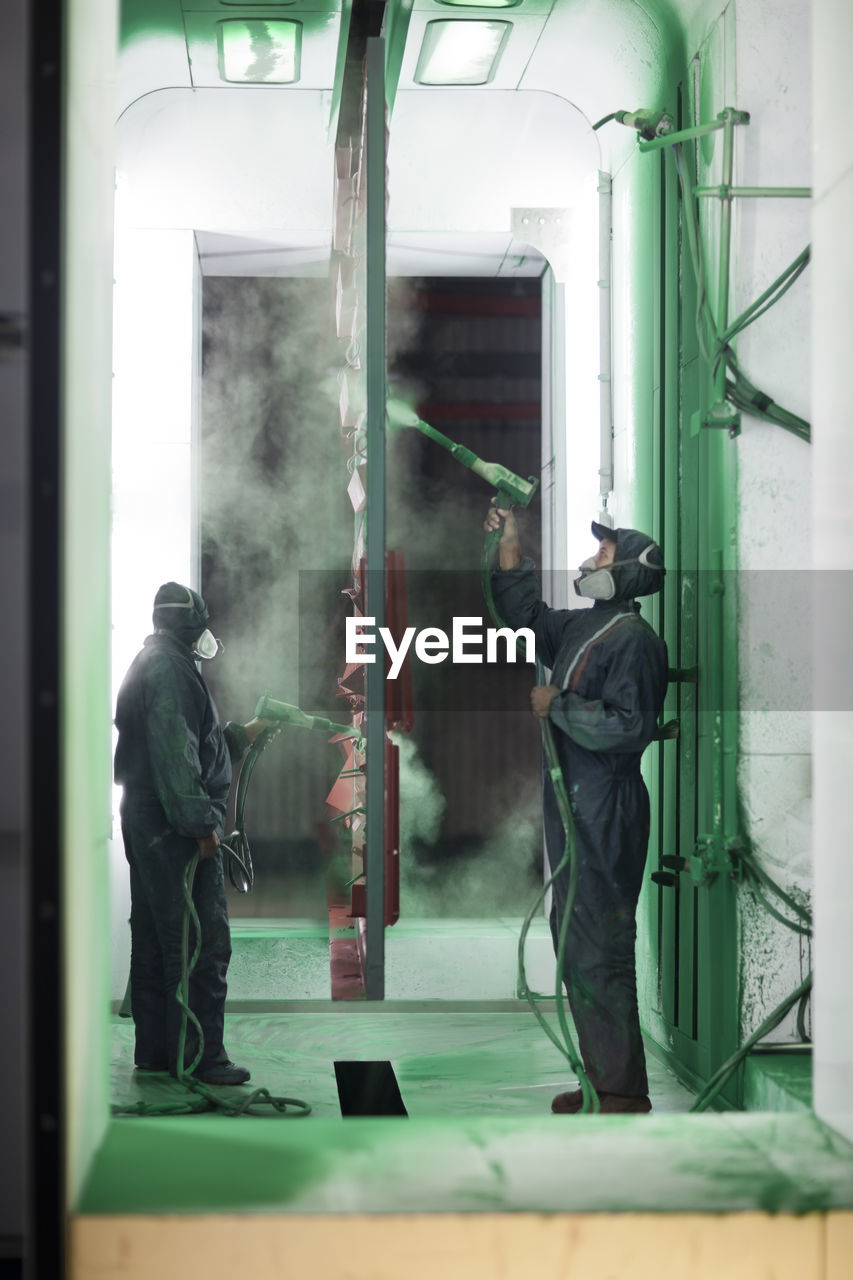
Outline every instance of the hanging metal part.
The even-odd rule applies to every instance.
[[[371,36],[367,41],[365,105],[366,229],[366,264],[367,474],[366,533],[368,606],[378,628],[386,622],[385,560],[386,523],[385,494],[386,473],[385,456],[386,381],[385,258],[386,124],[385,81],[385,41]],[[382,662],[366,667],[366,833],[365,862],[366,890],[366,927],[362,939],[364,946],[365,993],[368,1000],[384,1000],[385,822],[386,753],[385,748],[385,674]]]

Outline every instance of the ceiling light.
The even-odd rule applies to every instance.
[[[427,23],[414,79],[417,83],[427,85],[476,85],[488,83],[492,77],[500,54],[512,26],[511,22],[476,20],[438,20]]]
[[[218,24],[220,78],[229,82],[275,84],[292,83],[299,80],[302,24],[294,20],[228,19]]]
[[[447,5],[464,7],[469,8],[503,8],[514,7],[520,4],[523,0],[438,0],[438,2]],[[233,0],[226,0],[230,3]]]

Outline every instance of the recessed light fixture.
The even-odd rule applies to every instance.
[[[218,23],[218,44],[220,77],[225,81],[239,83],[280,84],[293,83],[299,79],[300,69],[302,23],[292,20],[228,19]]]
[[[501,52],[512,26],[510,22],[481,20],[452,19],[431,21],[427,24],[414,78],[417,83],[425,85],[478,85],[488,83],[492,78]]]
[[[515,7],[522,3],[522,0],[438,0],[438,2],[446,5],[470,8],[504,8]],[[227,3],[233,3],[235,0],[226,0]]]

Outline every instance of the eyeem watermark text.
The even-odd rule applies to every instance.
[[[398,646],[388,627],[378,627],[378,633],[391,661],[387,679],[396,680],[414,639],[414,652],[418,659],[427,664],[438,664],[450,657],[453,664],[478,664],[502,661],[515,663],[520,641],[524,643],[524,662],[535,662],[535,638],[532,629],[524,627],[514,630],[508,627],[485,628],[485,657],[483,652],[484,644],[483,619],[479,617],[460,616],[453,618],[451,636],[438,627],[427,627],[418,631],[415,627],[406,627]],[[376,643],[375,617],[346,617],[346,663],[375,663],[376,655],[368,650]],[[503,640],[503,656],[498,656],[498,640]]]

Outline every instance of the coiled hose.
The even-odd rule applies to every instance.
[[[141,1102],[131,1106],[112,1108],[112,1114],[156,1116],[193,1113],[214,1110],[229,1116],[257,1116],[270,1114],[261,1108],[271,1108],[274,1118],[302,1118],[312,1113],[310,1104],[295,1098],[274,1096],[263,1086],[239,1097],[223,1093],[222,1087],[211,1087],[194,1078],[193,1073],[201,1062],[204,1050],[204,1037],[201,1025],[189,1005],[189,981],[201,952],[201,927],[192,894],[194,880],[200,857],[197,851],[185,866],[182,886],[184,903],[181,946],[182,966],[181,978],[174,996],[180,1006],[182,1014],[178,1041],[177,1080],[194,1096],[179,1103],[151,1103]],[[196,1053],[190,1065],[185,1065],[187,1029],[191,1021],[199,1041]],[[195,931],[195,943],[191,957],[189,953],[189,934],[191,922]]]

